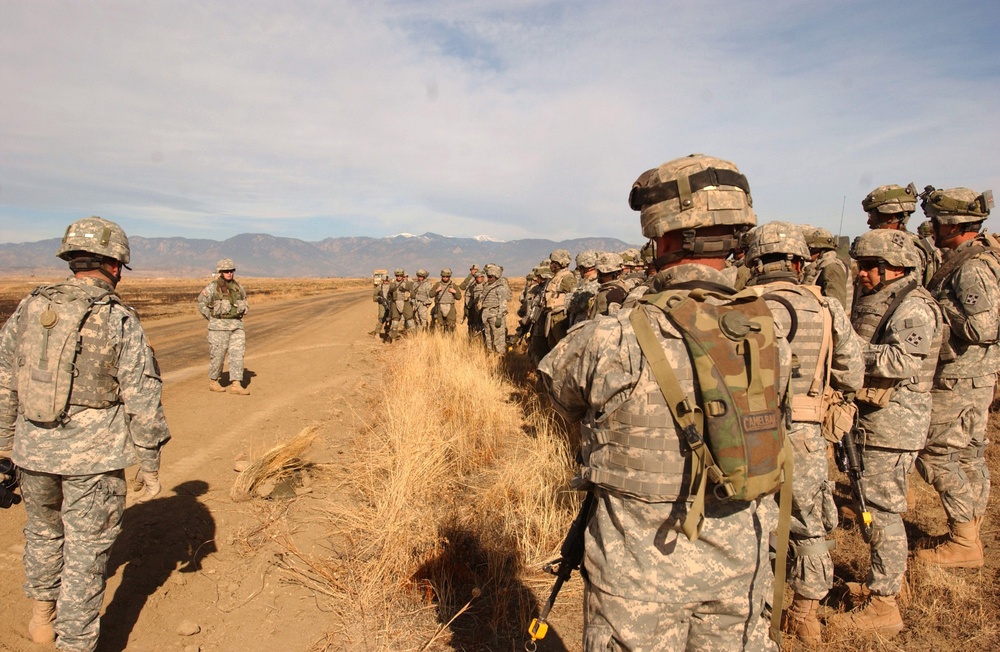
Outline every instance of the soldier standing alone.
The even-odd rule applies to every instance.
[[[246,344],[243,318],[248,311],[247,295],[243,287],[234,279],[235,265],[232,259],[224,258],[217,262],[217,272],[219,276],[203,289],[198,298],[198,311],[208,322],[208,338],[210,349],[209,390],[217,392],[226,391],[220,382],[224,361],[228,353],[230,382],[229,393],[248,396],[249,390],[244,387],[244,360]]]
[[[159,494],[160,449],[170,438],[162,408],[160,371],[135,312],[121,303],[115,289],[131,256],[127,236],[116,223],[93,216],[69,225],[57,255],[68,262],[73,276],[61,283],[40,287],[23,301],[0,331],[0,456],[11,457],[20,468],[20,481],[27,516],[24,553],[25,593],[34,602],[27,632],[35,643],[57,642],[59,649],[88,652],[97,647],[108,554],[120,531],[126,496],[125,468],[139,461],[142,502]],[[74,378],[64,378],[65,369],[75,369]],[[79,349],[71,345],[79,338]]]

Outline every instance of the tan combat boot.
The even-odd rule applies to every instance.
[[[244,388],[239,382],[233,382],[229,387],[229,392],[233,394],[242,395],[249,395],[251,390]]]
[[[933,548],[918,550],[915,557],[922,562],[949,568],[981,568],[984,563],[983,550],[979,537],[978,530],[981,519],[963,523],[950,523],[951,534],[947,541]]]
[[[894,596],[882,596],[870,593],[866,606],[846,614],[834,616],[831,620],[837,623],[838,627],[851,628],[863,631],[874,632],[886,637],[893,637],[905,628]]]
[[[224,392],[225,388],[220,384],[218,380],[211,380],[209,386],[210,391],[217,392]]]
[[[822,644],[822,626],[817,617],[817,612],[819,605],[819,601],[805,598],[796,593],[792,602],[782,615],[782,630],[788,634],[796,637],[804,643],[811,646]]]
[[[32,641],[36,643],[49,643],[54,642],[56,637],[53,625],[55,619],[56,601],[33,600],[32,611],[32,615],[27,627],[29,635]]]

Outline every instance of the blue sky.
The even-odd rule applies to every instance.
[[[454,236],[487,235],[499,239],[609,236],[641,243],[638,215],[627,208],[628,191],[640,172],[696,151],[734,161],[748,177],[759,217],[828,227],[852,236],[865,229],[860,203],[867,191],[885,183],[1000,189],[1000,12],[988,2],[763,2],[493,1],[104,1],[4,0],[0,10],[0,242],[20,242],[60,236],[69,221],[92,213],[116,220],[132,235],[223,239],[249,231],[314,241],[329,237],[433,232]]]

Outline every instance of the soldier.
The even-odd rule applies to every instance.
[[[450,268],[445,268],[440,271],[440,280],[433,285],[430,293],[434,301],[432,315],[436,327],[441,329],[445,332],[454,332],[458,319],[456,305],[456,301],[462,299],[462,290],[452,282],[452,272]]]
[[[549,259],[549,267],[553,277],[546,282],[543,297],[542,311],[532,333],[530,354],[536,364],[566,332],[565,317],[567,295],[577,287],[577,280],[569,269],[570,255],[566,249],[558,249],[551,253]]]
[[[34,643],[56,642],[61,650],[93,651],[97,645],[108,555],[120,531],[127,489],[124,468],[139,462],[140,502],[159,494],[160,449],[170,438],[161,403],[161,381],[156,361],[135,312],[122,304],[115,289],[131,256],[127,236],[117,224],[96,216],[75,221],[65,232],[57,256],[67,261],[73,275],[64,282],[38,288],[22,301],[0,332],[0,456],[11,457],[18,467],[26,514],[24,558],[26,596],[33,601],[28,633]]]
[[[837,244],[833,235],[827,230],[820,227],[802,226],[801,229],[811,253],[811,262],[807,263],[802,283],[806,285],[818,285],[823,295],[837,299],[845,309],[849,309],[850,305],[847,298],[847,288],[850,277],[850,273],[846,264],[836,253]]]
[[[573,486],[590,489],[596,498],[585,534],[584,646],[585,651],[693,649],[730,650],[772,650],[763,616],[770,575],[767,538],[773,522],[771,498],[720,501],[711,490],[706,493],[700,532],[688,533],[689,516],[698,515],[692,481],[704,476],[694,473],[694,458],[681,427],[650,367],[673,369],[679,392],[696,398],[695,369],[683,338],[663,310],[645,302],[639,309],[623,309],[615,316],[594,319],[572,330],[541,362],[539,370],[548,383],[554,406],[569,420],[581,420],[581,467]],[[730,162],[694,154],[643,173],[633,186],[629,206],[640,211],[644,236],[655,238],[661,271],[652,279],[657,290],[686,296],[691,285],[725,286],[724,261],[735,242],[735,228],[755,224],[747,180]],[[768,388],[784,387],[790,356],[786,344],[748,328],[768,362]],[[770,433],[780,420],[776,404],[767,420]],[[658,351],[662,365],[649,359],[646,351]],[[685,399],[680,405],[686,415],[694,408]],[[769,332],[773,324],[769,316],[761,318]]]
[[[621,279],[624,269],[623,261],[621,255],[614,253],[606,252],[599,255],[596,264],[599,286],[587,318],[592,319],[599,315],[616,315],[627,297],[630,287]]]
[[[914,241],[920,264],[917,275],[923,285],[927,285],[941,262],[941,255],[934,243],[932,234],[916,235],[906,231],[906,222],[916,209],[917,189],[911,182],[906,188],[896,185],[884,185],[873,190],[862,200],[862,205],[868,216],[868,225],[870,229],[883,229],[896,230],[906,234]]]
[[[465,279],[460,283],[459,288],[465,293],[471,285],[476,282],[476,278],[481,274],[477,264],[472,264],[469,269],[469,273]]]
[[[576,256],[576,269],[579,273],[579,283],[576,289],[567,296],[566,303],[567,323],[569,327],[587,319],[595,296],[600,285],[596,268],[598,252],[591,250],[586,250]]]
[[[467,332],[470,339],[480,338],[484,328],[480,305],[480,302],[486,287],[486,279],[485,272],[477,269],[474,273],[474,282],[468,286],[466,293],[464,307],[463,322],[467,322]]]
[[[415,283],[407,279],[406,271],[402,269],[394,269],[395,280],[390,283],[388,293],[390,305],[390,318],[389,341],[396,341],[402,336],[402,332],[410,331],[416,327],[414,304]]]
[[[822,628],[817,616],[818,605],[832,587],[834,566],[829,552],[832,541],[827,539],[839,521],[828,474],[827,445],[821,426],[824,415],[824,396],[832,389],[852,394],[861,388],[864,371],[860,348],[843,308],[839,303],[822,296],[815,285],[800,285],[803,267],[811,255],[798,227],[784,222],[770,222],[755,229],[746,253],[746,267],[751,273],[749,285],[766,287],[765,298],[774,315],[776,330],[786,336],[797,364],[792,373],[791,426],[788,435],[793,453],[793,492],[791,538],[792,565],[788,580],[795,593],[793,601],[784,615],[785,630],[811,646],[822,643]]]
[[[420,268],[417,272],[417,279],[414,292],[415,318],[417,328],[421,330],[428,330],[430,323],[429,318],[430,308],[433,303],[430,293],[431,287],[431,283],[428,279],[428,271]]]
[[[494,264],[487,264],[484,269],[487,280],[481,297],[477,298],[477,302],[480,308],[485,345],[488,351],[502,354],[506,353],[506,341],[507,331],[506,324],[507,304],[510,297],[509,286],[503,281],[501,268]]]
[[[220,382],[224,362],[228,353],[230,384],[229,393],[248,396],[251,392],[244,386],[244,360],[246,343],[243,317],[248,311],[247,295],[243,287],[234,279],[235,265],[232,259],[225,258],[218,261],[216,266],[219,276],[201,291],[198,298],[198,311],[208,322],[208,339],[210,347],[209,390],[216,392],[226,391]]]
[[[377,303],[378,307],[378,312],[377,316],[378,322],[377,327],[373,334],[379,335],[384,339],[388,331],[390,312],[388,294],[390,280],[387,276],[382,278],[380,284],[376,286],[373,292],[373,301]]]
[[[746,253],[751,245],[754,230],[749,229],[742,232],[739,237],[739,246],[734,252],[732,265],[735,270],[735,276],[734,289],[741,290],[746,287],[751,277],[751,272],[747,264],[746,257]]]
[[[843,623],[856,628],[875,631],[884,636],[893,636],[905,628],[895,600],[903,585],[908,549],[906,533],[901,515],[907,508],[908,476],[925,442],[931,415],[931,388],[941,342],[943,318],[935,301],[922,286],[919,273],[921,262],[912,238],[902,231],[879,229],[861,235],[852,246],[851,257],[858,261],[861,292],[854,304],[852,322],[864,347],[865,371],[864,389],[857,394],[858,430],[865,433],[863,456],[867,505],[873,517],[874,533],[870,542],[871,562],[867,580],[868,604],[840,618]]]
[[[1000,305],[1000,256],[993,236],[980,235],[980,230],[992,207],[992,192],[978,194],[966,188],[939,190],[929,187],[921,194],[923,211],[933,222],[937,246],[945,251],[944,261],[927,288],[940,305],[949,329],[942,348],[932,390],[932,414],[926,447],[918,456],[916,467],[921,476],[939,492],[948,520],[950,535],[944,543],[932,549],[918,550],[917,559],[940,566],[976,568],[983,566],[983,553],[979,535],[989,496],[990,476],[985,460],[987,417],[1000,364],[1000,346],[998,342],[998,309]]]

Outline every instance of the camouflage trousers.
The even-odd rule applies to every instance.
[[[125,504],[126,481],[122,470],[87,476],[61,476],[21,469],[21,484],[26,512],[24,563],[26,580],[23,589],[30,600],[57,601],[55,627],[59,649],[84,652],[96,649],[99,635],[99,614],[102,606],[106,581],[105,575],[109,552],[120,531]]]
[[[458,310],[455,303],[445,303],[436,305],[433,311],[434,327],[450,333],[455,330],[457,323]]]
[[[908,550],[907,538],[901,514],[905,512],[908,478],[917,456],[917,451],[866,447],[862,453],[864,468],[866,501],[873,518],[873,537],[870,543],[871,563],[866,585],[874,594],[886,596],[899,595],[905,575]]]
[[[232,383],[242,383],[244,374],[245,336],[245,330],[241,328],[232,331],[208,330],[208,338],[210,349],[210,361],[209,376],[210,380],[218,381],[221,377],[225,359],[228,352],[229,366],[229,375]]]
[[[821,433],[819,424],[805,423],[794,423],[788,436],[793,450],[792,509],[789,550],[791,562],[788,578],[789,585],[800,595],[809,599],[823,599],[832,587],[834,567],[828,546],[827,537],[835,528],[839,519],[833,496],[832,486],[828,477],[827,442]]]
[[[730,651],[735,650],[777,650],[777,646],[769,639],[765,605],[774,579],[768,557],[768,534],[775,525],[777,509],[764,504],[772,501],[721,504],[709,499],[706,505],[706,516],[699,539],[691,542],[679,529],[687,508],[686,503],[643,503],[597,488],[599,500],[589,524],[586,539],[585,570],[588,574],[584,608],[584,652],[626,651],[637,652],[680,650]]]
[[[484,308],[482,315],[482,323],[484,340],[487,351],[503,354],[506,354],[506,339],[507,335],[506,318],[506,313],[494,308]],[[499,318],[501,324],[499,327],[495,324]]]
[[[416,326],[422,330],[427,330],[430,325],[430,306],[423,304],[416,304],[415,318]]]
[[[917,468],[922,478],[939,492],[943,507],[950,521],[964,524],[985,513],[990,489],[990,474],[985,462],[984,454],[987,443],[986,432],[989,405],[992,401],[996,375],[968,379],[936,379],[931,393],[933,403],[930,428],[925,449],[918,455]]]

